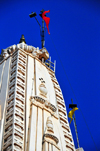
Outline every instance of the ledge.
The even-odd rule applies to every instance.
[[[49,102],[48,102],[44,99],[39,96],[34,96],[30,98],[33,99],[45,105],[45,107],[46,107],[50,109],[54,112],[56,112],[57,108],[52,104]]]
[[[56,143],[57,145],[59,141],[57,137],[52,134],[46,133],[48,134],[44,134],[44,137],[47,137],[53,139]]]

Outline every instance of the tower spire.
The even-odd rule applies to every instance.
[[[20,37],[20,42],[18,43],[26,43],[24,35],[22,35],[21,39]]]

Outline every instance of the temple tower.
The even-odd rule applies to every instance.
[[[73,139],[69,125],[68,120],[65,103],[61,89],[59,84],[56,78],[55,71],[55,64],[49,60],[49,54],[46,48],[39,49],[32,46],[27,45],[23,35],[19,44],[11,46],[5,49],[3,49],[0,58],[0,147],[1,151],[76,151],[74,144]]]

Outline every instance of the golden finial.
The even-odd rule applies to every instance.
[[[20,37],[20,42],[18,43],[26,43],[24,35],[22,35],[21,39]]]

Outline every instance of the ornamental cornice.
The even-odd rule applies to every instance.
[[[45,136],[43,137],[49,138],[55,141],[57,145],[59,141],[58,139],[55,135],[48,133],[47,133],[43,135]]]
[[[56,112],[57,108],[52,104],[46,100],[39,96],[34,96],[30,98],[33,99],[37,101],[37,102],[41,102],[40,103],[45,105],[45,107],[50,109],[54,112]]]
[[[43,58],[44,56],[45,60],[49,58],[49,54],[47,50],[46,49],[46,48],[39,49],[39,47],[36,48],[30,45],[28,45],[24,43],[20,43],[16,45],[14,43],[14,45],[7,47],[9,48],[3,49],[2,50],[0,57],[0,61],[1,61],[6,58],[10,55],[12,54],[17,50],[23,50],[28,53],[33,55],[34,56],[35,56],[41,60],[42,56]]]

